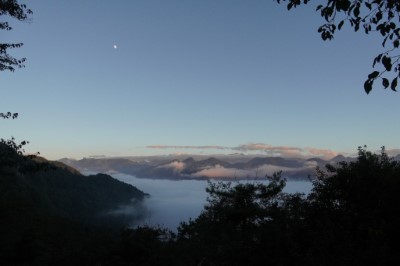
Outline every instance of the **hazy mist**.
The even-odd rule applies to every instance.
[[[144,216],[138,215],[138,207],[145,217],[139,223],[137,219],[132,222],[131,226],[136,226],[142,224],[159,225],[167,227],[172,230],[175,230],[181,221],[186,221],[190,218],[196,218],[200,213],[206,203],[207,195],[205,190],[207,186],[207,181],[201,180],[179,180],[179,181],[159,179],[142,179],[132,176],[118,173],[111,176],[126,183],[134,185],[139,189],[150,195],[141,206],[124,206],[115,211],[116,213],[135,214],[134,217],[142,217]],[[305,181],[288,181],[284,191],[290,193],[300,192],[307,193],[311,190],[312,186],[311,182]]]

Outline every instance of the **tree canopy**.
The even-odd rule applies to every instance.
[[[3,20],[5,16],[7,16],[20,21],[25,22],[29,21],[29,16],[32,12],[27,6],[23,4],[19,4],[16,0],[0,0],[0,18]],[[0,43],[0,71],[8,70],[14,72],[15,68],[20,68],[24,67],[24,63],[26,60],[26,58],[17,59],[10,55],[8,51],[10,49],[16,48],[20,48],[24,43]],[[13,29],[7,21],[0,21],[0,30],[4,30],[9,31]]]
[[[177,242],[181,252],[181,265],[349,265],[396,265],[400,262],[397,255],[399,232],[399,214],[400,162],[393,160],[382,150],[381,154],[373,154],[360,146],[358,158],[350,162],[341,162],[336,165],[327,165],[325,170],[317,169],[317,174],[313,182],[313,189],[308,195],[300,194],[289,194],[282,192],[286,182],[277,174],[272,177],[268,185],[253,183],[237,184],[233,186],[228,183],[210,183],[207,190],[209,194],[208,203],[197,219],[182,223],[178,230]]]
[[[372,67],[377,69],[370,73],[364,83],[364,89],[367,94],[372,90],[375,81],[380,80],[384,89],[389,88],[394,91],[396,90],[400,76],[400,55],[398,51],[400,44],[400,1],[396,0],[327,0],[318,2],[315,7],[325,22],[317,29],[323,40],[332,40],[337,30],[341,30],[344,25],[348,25],[356,31],[362,30],[367,34],[374,33],[379,34],[382,40],[383,52],[377,55],[373,60]],[[310,0],[275,0],[279,3],[286,2],[288,11],[303,4],[309,4]]]

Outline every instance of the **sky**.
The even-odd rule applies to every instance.
[[[15,137],[17,141],[28,140],[27,153],[38,152],[47,159],[78,158],[97,155],[126,156],[184,153],[212,154],[217,153],[229,154],[237,152],[282,155],[296,154],[325,156],[355,153],[358,146],[367,145],[372,151],[384,146],[388,149],[399,148],[400,124],[397,117],[400,112],[400,94],[376,86],[368,96],[364,93],[363,84],[372,67],[373,58],[382,50],[380,36],[375,34],[366,35],[362,32],[355,33],[348,27],[337,33],[333,42],[323,42],[316,30],[323,22],[312,4],[288,12],[285,6],[272,1],[214,0],[129,0],[112,1],[43,0],[25,2],[33,12],[31,23],[23,23],[11,20],[12,31],[0,33],[3,42],[24,42],[24,47],[12,51],[13,57],[27,57],[26,67],[12,72],[0,72],[1,112],[19,112],[19,119],[0,121],[1,138]]]

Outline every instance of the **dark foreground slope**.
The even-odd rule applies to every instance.
[[[35,161],[17,154],[15,150],[1,143],[0,146],[0,265],[7,265],[31,265],[60,264],[62,260],[69,265],[74,259],[91,265],[90,259],[95,257],[99,258],[102,254],[102,246],[112,243],[112,231],[128,224],[135,217],[109,215],[109,211],[116,209],[119,205],[138,204],[145,197],[145,193],[130,185],[118,181],[107,175],[101,174],[90,176],[83,176],[77,170],[58,164],[53,164],[42,159]]]

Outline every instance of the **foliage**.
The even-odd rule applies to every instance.
[[[229,183],[210,183],[207,190],[209,194],[208,203],[198,218],[182,223],[178,230],[178,245],[182,252],[180,263],[184,265],[310,265],[399,265],[397,251],[400,247],[397,240],[400,236],[398,225],[400,221],[400,209],[398,193],[400,186],[400,163],[389,158],[383,149],[381,154],[374,154],[360,147],[358,158],[352,162],[341,162],[337,166],[327,165],[325,171],[319,169],[311,193],[306,196],[301,194],[286,194],[282,192],[285,182],[276,174],[269,184],[240,183],[233,186]]]
[[[287,227],[293,218],[285,211],[291,208],[296,201],[302,201],[302,196],[298,194],[294,195],[288,195],[282,192],[286,181],[277,173],[271,177],[268,186],[261,183],[238,183],[234,186],[230,183],[209,183],[207,190],[209,194],[208,203],[198,218],[182,223],[178,229],[178,242],[184,251],[183,264],[190,265],[204,264],[209,265],[250,265],[259,264],[263,261],[274,263],[284,260],[283,253],[293,249],[290,241],[287,237]]]
[[[400,260],[396,254],[400,246],[398,240],[400,233],[398,226],[400,219],[400,209],[398,192],[400,188],[400,163],[388,157],[383,147],[381,154],[373,154],[360,146],[357,160],[353,162],[341,162],[337,166],[327,165],[327,171],[320,171],[314,183],[314,187],[308,198],[309,209],[306,217],[310,224],[309,228],[310,236],[317,244],[308,248],[308,258],[317,261],[335,262],[340,265],[360,264],[381,265],[392,265],[399,264]]]
[[[177,259],[171,256],[173,243],[175,239],[175,234],[164,228],[158,226],[154,227],[144,225],[146,226],[140,226],[133,229],[125,228],[121,233],[121,240],[117,250],[118,257],[120,258],[122,264],[131,265],[176,265],[173,261]]]
[[[0,174],[7,174],[21,172],[24,170],[21,166],[25,165],[21,162],[28,158],[33,158],[37,155],[22,156],[25,151],[24,146],[28,144],[28,141],[23,141],[17,144],[14,137],[11,137],[11,139],[6,139],[0,138]],[[8,112],[6,113],[0,113],[0,118],[6,119],[10,118],[15,119],[18,117],[18,113],[12,113]]]
[[[14,113],[9,112],[5,113],[0,113],[0,118],[6,119],[13,118],[11,119],[16,119],[18,117],[18,113]]]
[[[25,151],[24,146],[30,142],[24,140],[19,143],[15,142],[15,138],[11,136],[11,139],[6,139],[0,138],[0,174],[9,173],[13,173],[22,172],[28,169],[25,167],[28,165],[23,163],[24,160],[35,158],[39,153],[34,154],[25,156],[23,156]],[[7,119],[11,118],[14,119],[18,118],[18,113],[6,112],[8,113],[0,113],[0,118]]]
[[[0,17],[4,16],[8,16],[23,22],[29,21],[29,16],[33,12],[23,4],[19,4],[16,0],[0,0]],[[22,43],[0,43],[0,71],[8,70],[10,71],[14,71],[16,67],[20,68],[24,67],[25,58],[17,59],[8,54],[7,49],[18,48],[22,46]],[[25,152],[23,147],[30,142],[24,141],[20,143],[16,143],[13,137],[11,139],[7,140],[0,138],[0,146],[7,146],[11,148],[17,152],[17,154],[21,155]],[[18,117],[18,113],[5,112],[7,113],[0,113],[0,118],[4,119],[8,119],[10,118],[15,119]],[[6,20],[5,22],[0,22],[0,30],[4,30],[9,31],[13,29]],[[31,158],[36,156],[34,154]]]
[[[374,69],[377,65],[381,65],[380,69],[370,73],[364,84],[364,88],[367,94],[371,91],[375,81],[382,80],[382,85],[385,89],[389,87],[395,92],[400,76],[400,55],[398,51],[400,44],[400,1],[392,0],[327,0],[316,6],[316,11],[319,11],[321,16],[326,22],[317,29],[323,40],[332,40],[336,31],[341,29],[346,24],[353,28],[355,32],[362,30],[367,34],[373,33],[379,33],[382,39],[382,45],[385,50],[374,58],[372,65]],[[276,0],[278,3],[287,2],[287,9],[290,10],[304,4],[308,4],[311,0]],[[391,78],[387,77],[389,73],[392,73]]]
[[[7,16],[23,22],[29,21],[29,16],[33,12],[23,4],[19,4],[17,0],[2,0],[0,3],[0,17]],[[26,60],[26,58],[18,59],[14,58],[8,53],[8,49],[19,48],[24,44],[22,43],[0,43],[0,71],[8,70],[13,72],[16,68],[20,68],[24,67],[24,63]],[[0,30],[4,30],[8,31],[13,29],[8,22],[0,22]]]

